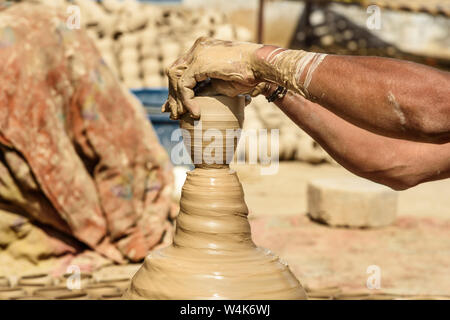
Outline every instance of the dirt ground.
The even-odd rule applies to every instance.
[[[235,166],[242,183],[249,209],[254,241],[259,245],[268,248],[277,254],[290,265],[291,269],[304,285],[315,288],[337,286],[347,291],[377,291],[367,289],[366,282],[369,276],[366,269],[372,265],[379,266],[381,273],[381,291],[386,293],[418,295],[450,295],[450,179],[423,184],[399,193],[398,217],[395,224],[389,227],[374,229],[361,229],[333,228],[310,221],[306,214],[306,182],[314,178],[347,176],[352,174],[341,167],[329,165],[312,165],[295,162],[282,162],[276,175],[268,176],[260,175],[260,168],[256,166]]]

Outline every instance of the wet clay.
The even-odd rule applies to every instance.
[[[292,50],[280,48],[276,48],[263,59],[257,60],[254,61],[255,67],[254,66],[255,71],[259,76],[263,80],[281,85],[309,99],[311,98],[308,89],[315,71],[327,55],[322,53],[308,52],[301,50]]]
[[[299,282],[284,263],[268,250],[257,247],[252,241],[250,226],[247,219],[248,209],[245,203],[243,190],[236,173],[230,170],[227,163],[206,165],[202,162],[192,171],[188,172],[186,181],[183,187],[173,244],[163,249],[153,252],[147,256],[143,265],[133,278],[130,286],[123,297],[127,299],[306,299],[305,293]],[[238,129],[242,127],[244,103],[243,97],[233,98],[218,96],[216,97],[198,97],[194,98],[201,108],[202,131],[212,127],[224,133],[228,129]],[[188,149],[195,150],[202,138],[191,138],[184,141]],[[181,121],[181,127],[192,131],[195,125],[190,118],[185,117]],[[198,148],[203,150],[204,146]]]
[[[229,164],[233,158],[239,137],[238,132],[243,126],[245,97],[241,96],[230,98],[223,96],[217,96],[214,98],[204,96],[200,96],[195,98],[201,109],[201,120],[194,120],[189,114],[185,114],[181,117],[180,126],[183,130],[183,141],[188,151],[195,166],[205,168],[229,168]]]

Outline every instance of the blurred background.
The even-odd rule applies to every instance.
[[[80,26],[92,41],[114,77],[133,95],[130,99],[143,110],[159,141],[169,156],[177,142],[171,140],[171,133],[178,128],[178,123],[159,111],[168,95],[167,80],[164,70],[200,36],[208,36],[226,40],[248,41],[333,54],[381,56],[412,61],[450,71],[450,0],[344,0],[340,1],[216,0],[151,1],[121,0],[26,0],[20,1],[2,1],[7,8],[27,2],[66,10],[69,5],[79,6]],[[450,294],[450,180],[427,183],[395,194],[395,207],[382,208],[390,217],[385,225],[358,224],[351,221],[338,225],[311,219],[308,191],[317,179],[357,179],[341,167],[314,141],[277,108],[263,97],[256,97],[246,109],[244,129],[279,129],[280,161],[278,173],[265,176],[260,174],[260,163],[233,165],[240,178],[245,192],[255,243],[275,252],[290,265],[291,269],[308,290],[311,297],[319,299],[348,298],[374,299],[413,298],[447,298]],[[73,266],[81,270],[89,290],[76,296],[80,298],[117,298],[141,263],[128,255],[119,263],[80,242],[81,249],[37,254],[36,239],[31,237],[31,233],[14,231],[18,217],[25,217],[29,228],[41,229],[41,222],[35,222],[26,205],[21,205],[21,210],[11,210],[15,203],[3,193],[0,185],[0,203],[5,209],[0,211],[0,298],[21,297],[34,290],[58,286],[68,278]],[[170,190],[175,212],[188,166],[174,166],[170,168],[173,179]],[[367,287],[370,266],[378,266],[381,271],[381,288],[373,290]],[[170,243],[172,227],[166,227],[149,249]],[[65,289],[40,292],[40,296],[65,298]],[[349,192],[348,209],[353,207],[352,197],[358,198],[360,194]],[[176,213],[166,218],[172,226]],[[0,160],[8,166],[4,156]],[[103,285],[92,288],[94,283]]]

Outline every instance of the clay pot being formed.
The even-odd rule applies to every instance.
[[[147,58],[142,61],[142,66],[145,75],[153,75],[159,73],[161,67],[160,66],[160,62],[155,58]]]
[[[191,159],[196,167],[213,167],[218,168],[227,166],[231,162],[238,143],[239,137],[238,130],[242,128],[244,117],[245,97],[239,96],[234,98],[223,96],[208,97],[196,97],[195,101],[200,107],[201,120],[195,120],[187,113],[183,115],[180,122],[180,126],[183,130],[183,141],[187,150],[190,154]],[[217,143],[222,145],[222,151],[219,155],[220,148],[212,148],[211,142]],[[220,141],[217,139],[221,137]]]
[[[160,77],[157,75],[149,75],[151,76],[146,76],[143,81],[144,86],[149,87],[160,87],[162,86],[161,77]]]
[[[232,98],[219,96],[212,97],[195,97],[194,101],[200,106],[200,121],[196,123],[186,114],[179,123],[184,130],[184,142],[190,153],[200,152],[200,161],[194,161],[196,168],[188,173],[182,192],[180,203],[180,211],[176,223],[176,230],[172,245],[152,252],[147,256],[143,265],[134,276],[128,289],[123,296],[127,299],[232,299],[236,300],[259,299],[305,299],[306,295],[301,285],[287,266],[268,250],[257,247],[252,240],[250,225],[247,218],[248,209],[244,200],[244,192],[236,173],[230,169],[227,163],[232,159],[237,143],[229,144],[230,139],[238,140],[233,131],[242,128],[245,101],[243,97]],[[226,163],[209,162],[208,149],[210,137],[204,135],[209,128],[215,132],[217,142],[222,142],[225,150],[214,151],[218,156],[227,159]],[[194,135],[194,129],[198,130],[201,135]]]

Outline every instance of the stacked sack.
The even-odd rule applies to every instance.
[[[66,8],[71,5],[75,5],[80,8],[81,28],[86,29],[89,35],[95,42],[106,63],[117,77],[123,81],[128,88],[155,87],[167,87],[167,80],[164,70],[171,64],[184,52],[191,47],[196,39],[201,36],[209,36],[227,40],[252,41],[252,34],[248,29],[241,27],[236,27],[228,23],[225,15],[214,10],[192,10],[181,6],[168,6],[154,5],[133,0],[104,0],[100,1],[86,0],[35,0],[39,2],[48,5]]]

